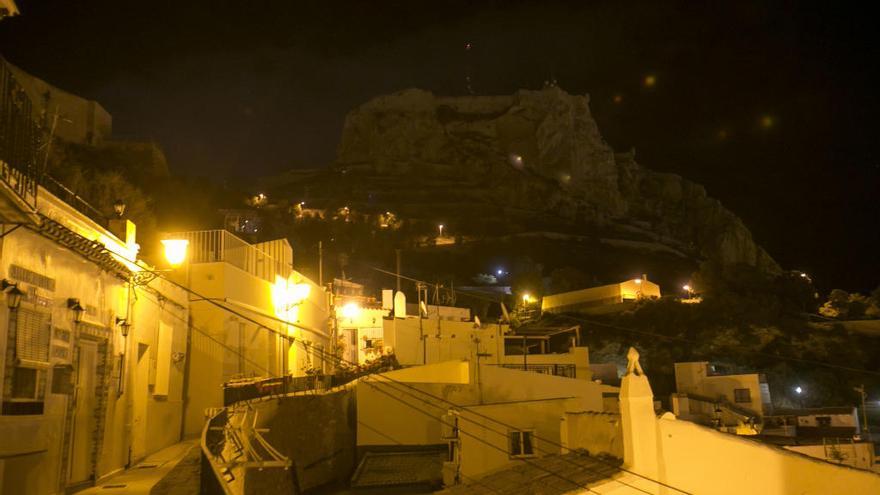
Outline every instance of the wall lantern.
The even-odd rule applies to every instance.
[[[79,299],[75,298],[68,298],[67,303],[67,307],[74,312],[74,322],[79,323],[82,321],[85,309],[80,303]]]
[[[116,320],[116,325],[120,326],[121,333],[123,337],[127,337],[130,329],[131,324],[127,320],[126,318],[116,317],[115,322]]]
[[[6,301],[9,309],[14,310],[19,308],[24,293],[18,288],[17,284],[4,279],[0,285],[0,290],[6,294]]]
[[[114,202],[113,207],[114,212],[118,218],[122,218],[125,212],[126,204],[120,199],[118,199]]]
[[[164,247],[166,260],[173,266],[181,265],[186,259],[189,241],[185,239],[166,239],[161,241]]]

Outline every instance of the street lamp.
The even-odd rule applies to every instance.
[[[79,299],[75,298],[67,298],[67,307],[74,312],[74,322],[79,324],[82,320],[83,316],[85,312],[85,308],[81,305]]]
[[[444,226],[443,224],[439,224],[438,226],[439,232],[439,236],[437,237],[442,237]]]
[[[9,309],[14,310],[19,308],[24,293],[18,288],[17,284],[4,279],[3,278],[0,290],[6,294],[6,301]]]
[[[353,319],[358,317],[361,313],[361,307],[357,303],[353,302],[349,302],[342,307],[341,313],[344,318]]]
[[[164,252],[166,260],[173,266],[177,266],[183,263],[186,259],[189,240],[183,239],[166,239],[161,241],[164,247]]]
[[[116,317],[115,322],[116,320],[116,325],[120,326],[121,333],[124,338],[128,336],[131,325],[126,319],[128,318]]]

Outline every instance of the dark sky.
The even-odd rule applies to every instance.
[[[480,94],[506,94],[521,88],[537,88],[553,76],[564,90],[591,94],[593,111],[607,140],[619,151],[635,147],[638,161],[649,168],[677,173],[698,182],[744,219],[759,241],[784,267],[808,270],[822,288],[872,289],[880,283],[880,210],[877,77],[869,70],[879,61],[874,19],[867,13],[835,1],[813,6],[768,2],[594,2],[513,1],[479,2],[279,1],[145,2],[111,0],[20,0],[21,16],[0,22],[0,49],[9,60],[58,86],[100,101],[114,117],[114,131],[118,137],[154,139],[165,148],[173,170],[180,173],[231,176],[324,165],[333,159],[345,112],[373,96],[417,86],[443,94],[465,94],[465,69],[470,65],[474,90]],[[655,86],[646,89],[644,79],[653,74]]]

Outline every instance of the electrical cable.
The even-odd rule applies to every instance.
[[[748,353],[781,360],[797,362],[868,375],[880,376],[880,372],[830,363],[823,361],[780,355],[751,349],[741,346],[729,346]],[[557,317],[627,332],[661,339],[677,341],[694,345],[701,345],[700,342],[682,337],[664,335],[654,332],[643,331],[588,319],[567,314],[556,314]],[[463,295],[490,302],[501,303],[499,300],[477,295],[458,289],[449,289]],[[365,263],[356,262],[376,271],[397,277],[396,273],[375,267]],[[415,283],[427,283],[416,279],[400,275],[401,278]]]

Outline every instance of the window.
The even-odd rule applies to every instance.
[[[533,431],[513,431],[509,433],[510,449],[510,457],[529,457],[534,456]]]
[[[750,389],[745,388],[743,389],[734,389],[734,397],[736,403],[751,403],[750,393]]]
[[[14,350],[14,359],[7,359],[6,371],[7,379],[4,384],[2,414],[16,415],[21,414],[42,414],[46,385],[50,354],[51,327],[49,313],[27,308],[19,308],[10,314],[10,318],[7,335],[7,348]]]
[[[44,363],[49,363],[49,342],[51,334],[51,329],[49,319],[49,314],[25,308],[19,308],[17,312],[15,346],[17,360]]]
[[[824,428],[831,427],[831,417],[829,416],[817,416],[816,419],[817,426],[820,427]]]

